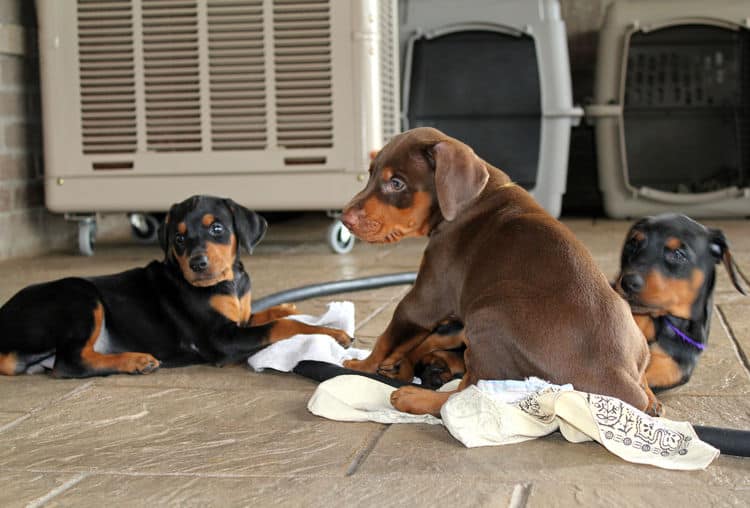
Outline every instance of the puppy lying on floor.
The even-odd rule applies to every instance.
[[[444,319],[457,320],[465,324],[466,349],[464,356],[466,369],[459,390],[481,379],[521,379],[534,376],[559,384],[572,383],[578,390],[613,396],[654,415],[662,409],[643,379],[649,350],[625,303],[612,288],[585,248],[568,229],[548,214],[526,191],[511,182],[506,174],[479,158],[468,146],[432,128],[417,128],[393,137],[371,163],[369,183],[345,208],[341,219],[356,236],[370,242],[391,243],[410,236],[430,236],[414,287],[398,305],[391,321],[366,360],[345,362],[345,367],[366,372],[388,372]],[[391,400],[395,408],[405,412],[438,414],[450,394],[407,386],[394,391]]]
[[[713,306],[712,300],[716,274],[715,267],[719,262],[723,263],[735,288],[742,294],[747,294],[731,254],[727,240],[721,230],[708,228],[682,214],[664,214],[643,219],[635,223],[627,234],[621,257],[621,268],[614,284],[615,288],[629,304],[636,322],[648,341],[651,355],[646,374],[649,387],[660,390],[675,387],[688,381],[707,342]]]
[[[22,373],[44,360],[54,357],[53,377],[88,377],[120,373],[146,374],[162,366],[176,366],[203,363],[223,364],[242,360],[269,345],[300,333],[329,335],[346,347],[352,339],[341,330],[308,325],[285,317],[296,312],[293,306],[284,304],[256,313],[251,311],[251,282],[238,253],[241,246],[250,251],[264,236],[267,226],[262,217],[230,200],[207,196],[194,196],[171,207],[160,232],[164,259],[114,275],[86,278],[68,278],[27,287],[16,294],[0,310],[0,374],[11,375]]]

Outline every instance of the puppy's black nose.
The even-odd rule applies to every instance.
[[[627,273],[622,276],[620,283],[621,286],[624,291],[629,294],[637,294],[643,289],[644,283],[642,276],[636,273]]]
[[[189,260],[189,265],[192,271],[199,273],[206,271],[209,265],[208,257],[204,254],[193,255]]]

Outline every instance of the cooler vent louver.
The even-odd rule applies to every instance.
[[[328,0],[275,0],[273,6],[273,32],[275,79],[275,100],[277,120],[277,144],[285,148],[328,148],[333,146],[332,80],[330,6]]]
[[[135,153],[137,142],[132,17],[130,0],[112,0],[106,3],[87,0],[79,0],[77,14],[79,45],[79,62],[81,105],[82,149],[84,154]]]
[[[220,150],[264,149],[266,145],[266,96],[265,92],[263,6],[263,0],[241,1],[216,0],[208,2],[208,44],[211,106],[212,149]]]
[[[381,99],[382,115],[383,144],[397,133],[398,117],[397,97],[393,90],[398,90],[397,81],[397,65],[394,42],[395,32],[395,22],[392,2],[380,0],[379,4],[380,42],[379,46],[380,56]]]
[[[201,120],[198,45],[197,7],[195,1],[165,0],[142,0],[143,49],[146,114],[146,138],[149,151],[201,151]]]

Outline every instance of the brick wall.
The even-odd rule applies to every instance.
[[[65,222],[61,217],[47,213],[44,208],[40,102],[37,53],[36,48],[35,16],[32,0],[0,0],[0,259],[10,257],[35,253],[47,249],[70,245],[75,231],[74,226]]]

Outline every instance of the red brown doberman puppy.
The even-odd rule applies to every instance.
[[[346,362],[345,367],[368,372],[398,370],[399,350],[409,351],[446,318],[464,323],[467,346],[465,353],[466,372],[458,390],[481,379],[522,379],[532,375],[557,383],[572,383],[577,390],[613,396],[655,415],[662,408],[642,379],[649,355],[646,341],[632,318],[627,303],[616,294],[588,252],[567,228],[548,214],[524,189],[512,183],[506,174],[479,158],[467,145],[433,128],[416,128],[392,138],[371,163],[368,185],[345,208],[342,219],[351,231],[366,242],[391,243],[410,236],[430,236],[415,285],[396,307],[392,320],[366,360]],[[437,414],[450,394],[408,386],[395,391],[390,400],[398,410],[420,414]]]

